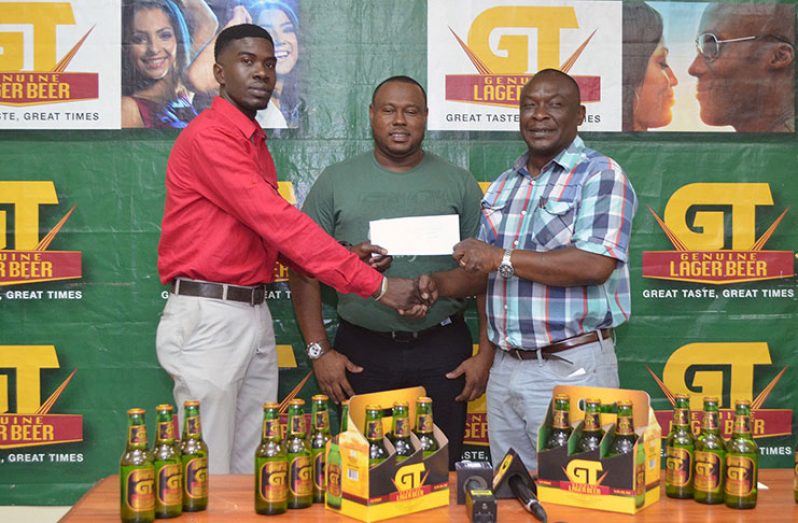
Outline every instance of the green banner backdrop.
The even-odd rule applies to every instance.
[[[126,409],[143,406],[152,425],[154,405],[172,400],[170,380],[157,364],[154,348],[155,329],[166,295],[156,272],[156,250],[163,207],[165,163],[178,131],[0,131],[0,401],[0,504],[71,504],[99,478],[116,472],[125,441]],[[622,387],[647,390],[667,432],[670,393],[689,392],[695,409],[705,394],[719,395],[726,410],[737,397],[755,400],[755,427],[764,467],[791,467],[796,381],[795,325],[797,317],[793,250],[798,234],[793,206],[798,188],[793,176],[798,149],[795,134],[661,133],[585,133],[588,144],[615,158],[627,172],[641,200],[633,231],[631,262],[633,305],[631,321],[617,331]],[[301,97],[304,109],[297,128],[271,132],[269,142],[281,180],[291,182],[300,199],[323,168],[372,147],[367,110],[373,86],[390,75],[407,74],[427,83],[427,4],[422,0],[403,1],[305,0],[301,4]],[[525,147],[515,132],[440,131],[428,132],[424,147],[470,170],[481,183],[494,179]],[[269,302],[281,351],[280,398],[286,396],[309,371],[285,282],[273,284]],[[486,458],[485,421],[477,402],[468,432],[468,456]],[[318,390],[312,378],[299,394],[306,399]],[[334,331],[334,310],[328,302],[326,314]],[[58,276],[71,280],[34,282]],[[476,333],[473,310],[468,321]]]

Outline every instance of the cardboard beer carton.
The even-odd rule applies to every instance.
[[[550,402],[545,421],[538,432],[538,496],[540,501],[572,506],[633,514],[658,501],[660,496],[660,474],[661,430],[651,406],[648,394],[642,391],[607,388],[572,386],[555,386],[552,395],[567,394],[570,400],[570,423],[574,429],[569,438],[567,448],[545,449],[551,429],[553,404]],[[631,453],[623,455],[609,456],[615,433],[616,412],[605,412],[605,407],[614,405],[621,400],[632,401],[635,432],[638,438]],[[605,434],[597,450],[577,453],[577,443],[581,435],[584,422],[584,399],[600,399],[602,403],[601,424]]]
[[[416,451],[404,461],[398,462],[394,447],[386,436],[384,443],[390,454],[388,459],[370,469],[369,465],[369,445],[364,433],[366,405],[380,405],[383,409],[383,432],[387,437],[392,427],[391,409],[396,401],[406,401],[409,406],[411,428],[415,429],[416,399],[427,394],[422,386],[360,395],[350,397],[348,428],[346,432],[339,434],[337,444],[341,459],[341,486],[342,496],[340,509],[325,504],[327,509],[367,522],[378,521],[449,504],[448,440],[436,425],[433,429],[439,448],[434,454],[424,459],[418,438],[411,433],[411,440]],[[333,443],[329,442],[327,448],[328,454]]]

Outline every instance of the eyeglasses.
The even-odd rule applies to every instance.
[[[786,43],[792,46],[792,43],[779,36],[769,34],[765,35],[750,36],[724,40],[719,40],[715,34],[711,33],[701,33],[695,41],[698,53],[708,62],[714,61],[718,58],[722,44],[741,42],[770,38]]]

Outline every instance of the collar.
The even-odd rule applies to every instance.
[[[557,154],[541,171],[542,173],[550,164],[555,163],[567,171],[572,170],[582,159],[586,147],[582,139],[577,135],[571,143],[571,144]],[[529,152],[527,151],[516,159],[513,165],[513,170],[522,175],[528,175],[527,165],[529,156]]]
[[[211,108],[227,119],[237,128],[241,131],[243,135],[253,142],[258,138],[266,139],[266,134],[257,122],[248,118],[247,116],[231,103],[220,96],[215,96],[212,101]]]

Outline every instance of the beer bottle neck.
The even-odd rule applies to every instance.
[[[156,444],[173,444],[175,440],[174,427],[171,417],[168,421],[164,419],[161,419],[158,421],[156,433]]]
[[[201,439],[201,425],[200,418],[198,414],[186,414],[184,422],[184,429],[183,433],[185,439]]]
[[[147,448],[148,443],[146,427],[142,422],[130,422],[128,433],[128,439],[127,446],[128,450],[142,450]]]

